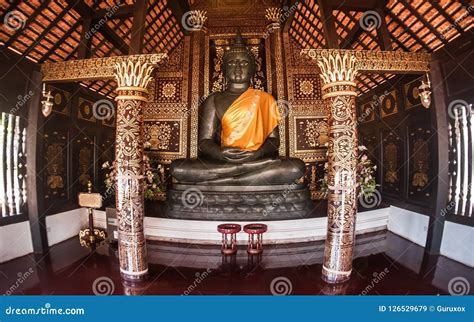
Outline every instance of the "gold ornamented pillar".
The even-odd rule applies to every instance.
[[[117,105],[116,145],[115,155],[117,171],[116,204],[118,227],[118,234],[120,270],[122,277],[128,280],[141,280],[147,277],[148,269],[144,231],[144,190],[143,145],[144,141],[143,132],[143,111],[144,105],[147,101],[147,86],[152,78],[151,74],[155,64],[134,58],[130,58],[115,64],[115,76],[118,84],[116,101]]]
[[[347,281],[351,276],[353,252],[355,241],[355,226],[357,207],[356,174],[358,141],[357,139],[355,98],[356,98],[355,84],[356,70],[356,58],[350,53],[344,53],[329,50],[321,53],[321,57],[318,61],[324,85],[322,86],[323,97],[330,111],[329,120],[328,173],[328,224],[322,274],[322,279],[329,283],[339,283]]]

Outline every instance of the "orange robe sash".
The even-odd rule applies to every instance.
[[[249,88],[234,101],[224,114],[222,118],[221,145],[224,147],[233,147],[248,151],[257,151],[265,141],[268,136],[278,124],[278,122],[281,118],[276,102],[272,95],[262,91],[251,88]]]

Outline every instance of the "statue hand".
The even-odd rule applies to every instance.
[[[253,151],[246,151],[234,148],[225,148],[222,152],[224,159],[229,162],[236,163],[243,163],[253,161],[258,159],[262,157],[262,155],[261,150]]]

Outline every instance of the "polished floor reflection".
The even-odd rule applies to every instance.
[[[80,246],[77,238],[70,239],[52,247],[49,254],[41,257],[31,255],[0,264],[0,294],[37,294],[50,295],[73,294],[151,294],[178,295],[268,295],[275,294],[316,295],[349,294],[354,295],[411,294],[450,294],[448,286],[453,279],[463,279],[474,286],[474,269],[440,256],[425,256],[423,248],[389,232],[362,235],[357,238],[353,273],[350,282],[342,285],[332,286],[326,284],[320,279],[324,242],[266,246],[263,254],[259,257],[247,255],[245,248],[240,248],[235,257],[221,257],[219,245],[176,244],[156,242],[148,242],[148,252],[150,275],[148,282],[132,285],[121,280],[116,248],[105,244],[93,251]]]

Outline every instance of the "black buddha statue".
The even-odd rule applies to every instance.
[[[174,182],[168,194],[170,202],[171,216],[197,219],[199,213],[206,212],[205,217],[209,219],[273,219],[274,214],[285,210],[293,213],[290,217],[305,217],[309,202],[309,191],[301,184],[305,171],[305,165],[302,160],[294,158],[279,158],[278,153],[280,142],[278,122],[281,118],[276,101],[271,94],[250,87],[255,71],[255,62],[253,54],[248,50],[241,36],[237,34],[235,41],[223,55],[223,70],[226,83],[225,91],[210,94],[199,109],[198,159],[178,159],[171,163],[170,172]],[[190,207],[185,198],[197,198],[198,206]],[[200,192],[196,195],[185,195],[190,191]],[[279,203],[275,205],[275,199],[282,195]]]

